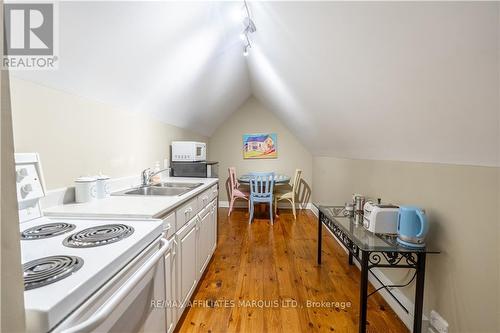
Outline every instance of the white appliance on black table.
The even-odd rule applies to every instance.
[[[22,259],[24,272],[26,326],[27,332],[106,332],[110,331],[129,332],[165,332],[165,311],[156,311],[151,308],[151,301],[165,299],[164,274],[164,256],[171,246],[161,235],[163,227],[160,220],[104,219],[48,217],[42,216],[39,200],[44,196],[44,192],[40,162],[37,154],[16,154],[16,175],[20,222]]]
[[[207,152],[206,149],[206,144],[201,142],[183,141],[173,141],[171,148],[171,176],[176,177],[216,178],[218,178],[218,162],[206,161]]]
[[[207,154],[206,143],[201,142],[187,141],[173,141],[171,145],[171,153],[173,162],[186,162],[205,161]]]
[[[397,230],[398,218],[399,207],[391,204],[382,204],[380,203],[376,204],[371,201],[367,201],[364,205],[363,210],[363,226],[368,230],[374,233],[381,234],[397,234]]]

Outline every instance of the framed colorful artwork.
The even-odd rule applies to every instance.
[[[263,133],[261,134],[243,134],[243,155],[244,159],[268,159],[277,158],[277,133]]]

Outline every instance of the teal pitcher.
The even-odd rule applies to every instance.
[[[423,210],[417,207],[411,206],[400,206],[399,211],[397,229],[398,233],[397,242],[403,246],[412,247],[425,247],[425,237],[428,231],[428,223],[427,218]]]

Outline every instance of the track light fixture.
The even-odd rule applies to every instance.
[[[249,9],[246,0],[244,0],[244,4],[246,13],[246,17],[243,18],[243,21],[244,29],[240,36],[240,38],[245,42],[243,55],[248,57],[249,50],[252,46],[251,41],[249,37],[250,34],[256,32],[256,28],[255,24],[252,19],[251,20]]]

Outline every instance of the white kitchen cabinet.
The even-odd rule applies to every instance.
[[[175,238],[172,239],[173,243],[170,250],[166,252],[164,259],[165,261],[165,287],[166,301],[165,305],[166,317],[166,332],[169,333],[173,332],[178,319],[177,314],[176,289],[176,262],[177,254],[176,256],[177,248]]]
[[[209,246],[210,256],[212,255],[215,250],[217,241],[217,217],[218,219],[217,212],[217,201],[216,199],[212,201],[210,209],[212,210],[210,212],[211,216],[209,234]]]
[[[194,217],[177,232],[177,249],[176,253],[177,259],[177,298],[180,302],[177,315],[180,317],[190,298],[197,284],[196,254],[197,248],[197,224],[198,218]]]
[[[176,223],[178,230],[175,235],[176,245],[173,254],[173,260],[174,266],[172,266],[173,274],[171,296],[168,295],[169,291],[167,291],[167,297],[175,297],[178,303],[177,311],[172,311],[173,325],[167,327],[167,333],[171,332],[171,328],[174,329],[197,285],[207,266],[216,247],[217,231],[217,189],[216,187],[199,195],[196,200],[191,200],[187,203],[176,210]],[[182,226],[183,223],[194,210],[195,205],[199,211],[199,213]],[[207,196],[211,199],[207,201]],[[169,315],[167,311],[167,321]]]
[[[165,285],[165,299],[166,301],[164,305],[165,310],[166,328],[166,333],[172,333],[177,322],[176,309],[177,305],[176,300],[176,259],[177,243],[175,235],[176,217],[175,212],[172,212],[162,219],[163,225],[163,231],[164,237],[170,242],[170,247],[165,254],[164,259],[164,265],[165,277],[164,281]]]
[[[209,189],[211,200],[216,199],[218,196],[218,187],[219,186],[215,185],[213,186]]]
[[[182,228],[185,224],[193,218],[195,217],[199,210],[200,209],[204,207],[198,207],[198,199],[199,198],[195,197],[176,210],[176,231],[177,231]]]
[[[204,271],[211,257],[212,252],[211,249],[212,212],[211,205],[208,205],[200,212],[198,221],[197,242],[197,270],[198,278],[200,278]]]
[[[173,237],[176,231],[176,219],[175,212],[172,212],[162,219],[164,230],[163,228],[164,237],[169,240]]]
[[[209,204],[212,198],[212,195],[210,190],[207,190],[198,196],[198,206],[200,209],[201,210]]]

